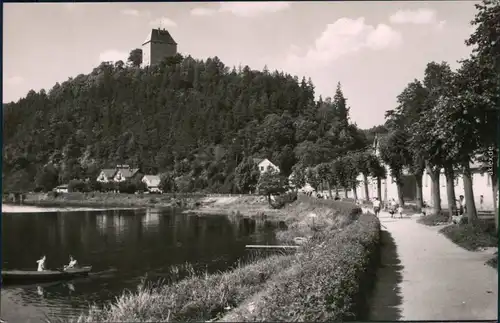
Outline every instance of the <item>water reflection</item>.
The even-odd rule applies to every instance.
[[[57,268],[67,263],[69,254],[73,255],[81,265],[93,265],[93,272],[88,278],[65,283],[45,284],[12,287],[2,286],[2,318],[12,321],[44,320],[44,315],[54,315],[62,320],[66,315],[77,314],[91,303],[101,304],[121,294],[124,289],[135,290],[141,278],[146,274],[153,278],[167,276],[172,266],[188,263],[196,270],[206,270],[213,272],[226,269],[248,256],[244,245],[274,243],[273,224],[241,218],[228,219],[224,216],[206,216],[179,214],[170,210],[146,209],[140,210],[106,210],[64,213],[24,214],[3,214],[2,236],[3,268],[12,269],[36,268],[35,260],[45,253],[47,257],[47,268]],[[37,309],[32,311],[27,308]]]
[[[147,209],[145,215],[141,218],[144,229],[148,230],[146,229],[150,227],[155,227],[159,224],[160,218],[160,210],[156,209]]]

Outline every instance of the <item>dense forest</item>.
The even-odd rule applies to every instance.
[[[3,183],[6,190],[32,190],[42,186],[47,189],[74,179],[96,178],[100,169],[113,167],[117,164],[128,164],[146,173],[161,174],[176,181],[183,191],[238,192],[238,188],[235,184],[235,169],[251,157],[268,158],[280,168],[285,176],[290,175],[293,165],[314,166],[351,151],[360,151],[372,143],[375,132],[386,132],[383,126],[364,131],[349,120],[349,109],[340,85],[332,81],[332,98],[315,100],[314,86],[311,80],[302,79],[277,71],[255,71],[246,66],[238,69],[225,66],[217,57],[200,60],[180,55],[166,59],[156,66],[141,68],[134,64],[134,50],[127,62],[104,62],[87,75],[79,75],[61,84],[57,83],[48,91],[30,91],[23,99],[3,105],[4,129]]]

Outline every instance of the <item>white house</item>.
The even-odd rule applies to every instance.
[[[257,158],[253,158],[254,163],[256,164],[261,174],[271,169],[276,170],[274,171],[280,172],[280,171],[279,167],[274,164],[266,158],[267,159]]]
[[[102,183],[106,183],[112,181],[117,171],[116,169],[102,169],[100,173],[97,178],[97,181]]]
[[[148,189],[148,191],[153,192],[159,192],[161,191],[159,187],[160,185],[161,180],[160,176],[156,175],[144,175],[142,178],[142,182],[145,183]]]
[[[68,193],[68,185],[66,184],[62,185],[60,185],[55,188],[54,189],[55,192],[60,193]]]
[[[115,169],[102,169],[100,173],[97,178],[97,181],[102,183],[113,182],[122,182],[128,179],[130,179],[137,175],[140,169],[134,168],[136,169],[131,168],[127,165],[117,165]]]
[[[478,210],[490,211],[494,209],[493,200],[493,194],[491,184],[492,183],[490,175],[481,171],[480,165],[476,163],[471,163],[472,179],[475,203]],[[384,164],[387,172],[387,178],[381,180],[382,192],[382,201],[386,202],[393,198],[397,199],[398,195],[397,186],[394,179],[390,174],[390,168]],[[416,200],[416,183],[413,176],[405,172],[403,176],[403,196],[408,200]],[[423,175],[422,184],[422,189],[423,201],[427,204],[432,206],[431,184],[432,182],[429,174],[425,171]],[[441,205],[444,209],[448,207],[447,198],[446,178],[443,169],[440,176],[440,185]],[[461,174],[456,175],[454,191],[457,200],[460,195],[464,195],[463,178]],[[375,178],[369,178],[369,198],[377,197],[377,182]],[[358,198],[365,199],[365,194],[363,176],[360,174],[357,179],[359,184],[357,190]],[[379,156],[378,141],[376,137],[373,147],[377,156]]]
[[[128,179],[130,179],[137,175],[139,171],[139,169],[135,168],[136,169],[131,168],[127,165],[117,165],[117,170],[113,178],[114,182],[122,182]]]

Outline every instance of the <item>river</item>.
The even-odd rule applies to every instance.
[[[67,263],[69,254],[73,255],[81,265],[93,265],[92,273],[89,277],[68,282],[23,286],[2,286],[1,297],[1,318],[9,322],[40,322],[47,318],[60,320],[77,315],[94,303],[100,305],[120,295],[126,289],[135,290],[146,273],[151,282],[163,278],[171,278],[172,268],[189,263],[195,270],[213,272],[226,269],[252,256],[245,248],[245,244],[271,244],[275,242],[274,237],[275,224],[240,218],[234,219],[219,215],[201,216],[180,213],[169,209],[86,210],[65,210],[3,206],[2,217],[2,269],[37,269],[36,260],[46,254],[46,268],[57,268]]]

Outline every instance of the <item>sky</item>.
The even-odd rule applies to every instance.
[[[348,101],[351,120],[363,129],[384,123],[384,112],[397,106],[397,96],[413,79],[422,79],[426,63],[448,61],[453,69],[458,67],[458,60],[468,57],[471,50],[463,43],[473,30],[470,22],[475,14],[474,1],[374,1],[322,2],[310,1],[305,2],[197,2],[141,3],[4,3],[3,28],[3,102],[17,101],[31,90],[51,89],[56,82],[62,82],[81,73],[88,73],[103,61],[126,60],[131,49],[140,47],[151,29],[160,27],[168,29],[178,44],[179,53],[201,59],[217,56],[228,66],[248,66],[253,69],[280,70],[300,77],[310,77],[315,85],[316,96],[333,97],[338,81]]]

